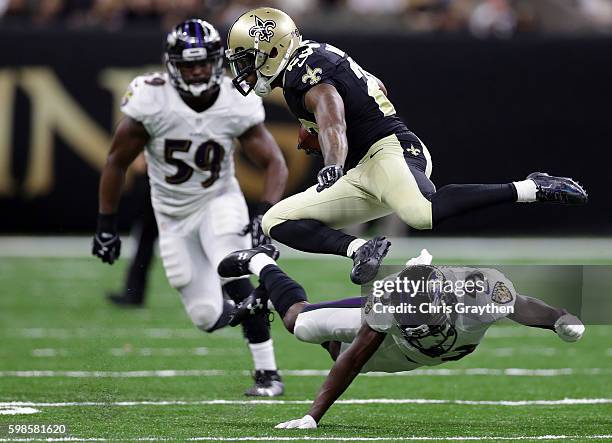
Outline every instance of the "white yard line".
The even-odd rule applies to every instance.
[[[403,238],[392,238],[392,247],[388,255],[389,259],[407,259],[418,253],[422,248],[426,248],[439,260],[460,258],[464,261],[472,260],[477,263],[505,260],[523,259],[530,260],[608,260],[612,261],[612,237],[592,238],[527,238],[523,237],[513,238],[482,238],[478,237],[432,238]],[[12,236],[0,236],[0,257],[28,257],[39,258],[44,257],[91,258],[91,237],[87,236],[76,237]],[[307,254],[281,246],[281,256],[285,258],[316,259],[338,259],[332,256],[316,254]],[[132,242],[125,242],[124,258],[132,255]]]
[[[180,400],[154,401],[129,401],[107,402],[24,402],[20,401],[12,402],[0,402],[0,408],[30,408],[53,407],[108,407],[161,406],[190,406],[219,405],[306,405],[311,404],[313,400],[278,400],[274,399],[246,400],[228,400],[219,399],[215,400],[184,401]],[[585,405],[612,404],[612,398],[567,398],[556,400],[461,400],[439,399],[397,399],[382,398],[378,399],[339,399],[334,404],[353,405],[384,404],[444,404],[477,406],[481,405],[518,407],[525,406],[564,406]]]
[[[250,371],[240,370],[205,369],[183,370],[166,369],[164,370],[105,371],[52,370],[36,370],[0,371],[0,377],[39,378],[61,377],[74,378],[143,378],[148,377],[161,378],[184,377],[239,376],[250,376]],[[537,377],[549,377],[579,375],[612,375],[612,368],[566,368],[544,369],[510,368],[499,369],[495,368],[467,368],[465,369],[417,369],[412,371],[395,373],[373,372],[361,374],[362,377],[392,377],[415,376],[514,376]],[[328,370],[309,369],[301,370],[282,370],[281,374],[287,376],[305,377],[324,376],[328,375]]]
[[[514,441],[537,440],[607,440],[612,438],[612,434],[607,435],[547,435],[525,436],[444,436],[437,437],[429,436],[383,437],[345,437],[300,435],[296,436],[256,436],[234,437],[214,437],[210,436],[202,437],[180,438],[184,441],[369,441],[475,441]],[[176,438],[152,437],[132,437],[124,439],[86,438],[71,437],[55,438],[0,438],[0,442],[35,442],[39,441],[48,442],[96,442],[119,441],[137,441],[141,442],[176,441]],[[303,433],[303,430],[291,430],[287,432]]]

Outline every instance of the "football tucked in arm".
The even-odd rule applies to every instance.
[[[298,142],[297,146],[298,150],[304,150],[307,155],[317,155],[322,156],[322,151],[318,139],[318,135],[310,133],[304,126],[300,126],[298,138]]]

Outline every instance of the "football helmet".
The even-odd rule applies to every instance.
[[[253,89],[257,95],[262,97],[268,95],[271,91],[271,83],[279,76],[301,44],[301,35],[292,19],[284,12],[274,8],[262,7],[247,12],[239,17],[229,29],[226,54],[234,77],[233,83],[243,96],[247,96]],[[254,72],[257,77],[256,83],[248,85],[245,80]]]
[[[196,96],[219,85],[223,74],[223,47],[219,33],[210,23],[200,19],[190,19],[179,24],[167,35],[164,54],[164,61],[173,86],[182,94]],[[181,72],[181,65],[188,66],[196,63],[211,65],[211,72],[208,78],[185,80]]]
[[[407,266],[399,275],[400,280],[411,282],[409,287],[417,290],[392,294],[391,302],[409,304],[416,306],[416,312],[394,314],[394,318],[403,336],[410,345],[429,357],[437,357],[449,351],[457,341],[457,334],[454,323],[456,317],[453,306],[458,302],[454,293],[445,292],[445,278],[441,270],[434,266],[428,265]],[[425,310],[420,308],[424,303],[429,307]]]

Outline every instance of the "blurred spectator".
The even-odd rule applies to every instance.
[[[612,25],[612,0],[579,0],[578,4],[583,14],[593,21],[597,25],[609,26]]]
[[[395,14],[402,13],[407,9],[409,2],[408,0],[347,0],[347,5],[350,11],[358,14],[365,15],[376,14],[374,15]]]
[[[510,38],[515,33],[517,26],[517,15],[508,0],[485,0],[478,5],[472,13],[469,22],[469,28],[471,33],[475,36],[481,38],[487,37]]]

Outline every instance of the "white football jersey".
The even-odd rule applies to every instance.
[[[372,304],[366,303],[364,310],[364,321],[374,330],[388,334],[383,344],[364,368],[362,372],[375,371],[392,372],[410,370],[423,365],[432,366],[464,357],[473,351],[483,338],[488,328],[497,321],[507,316],[508,312],[472,313],[468,312],[455,314],[454,325],[457,334],[455,343],[449,350],[440,356],[434,357],[424,354],[415,347],[411,346],[404,336],[392,314],[388,312],[380,313],[375,312]],[[516,291],[512,283],[498,270],[485,268],[447,267],[438,267],[448,281],[465,281],[476,278],[484,281],[484,291],[477,291],[472,295],[457,296],[457,302],[463,304],[462,310],[469,310],[475,307],[504,307],[500,310],[512,311],[516,298]],[[397,273],[387,278],[393,280]]]
[[[173,217],[182,217],[193,213],[207,201],[224,192],[224,187],[235,178],[233,154],[236,139],[251,127],[264,121],[265,115],[262,100],[254,94],[244,97],[234,88],[229,78],[223,77],[220,87],[220,92],[214,104],[203,112],[196,112],[183,101],[166,74],[154,73],[137,77],[131,83],[121,105],[122,112],[143,124],[150,137],[145,151],[151,188],[152,203],[156,211]]]

